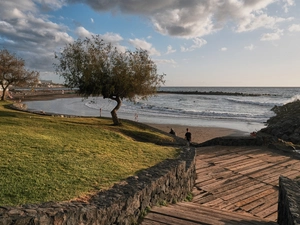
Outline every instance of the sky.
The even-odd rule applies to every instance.
[[[66,45],[78,39],[98,35],[105,41],[113,44],[121,51],[129,50],[134,51],[137,47],[147,50],[152,60],[156,63],[159,74],[165,74],[166,86],[300,86],[300,0],[294,0],[0,0],[0,49],[6,49],[25,60],[26,67],[31,70],[36,70],[40,72],[40,79],[63,84],[64,80],[55,73],[53,65],[55,61],[54,54],[62,50]]]

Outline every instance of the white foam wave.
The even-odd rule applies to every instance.
[[[281,105],[284,103],[278,102],[262,101],[257,101],[260,99],[254,100],[244,100],[240,99],[226,98],[226,100],[232,102],[240,104],[255,105],[259,106],[263,106],[272,107],[276,105]]]
[[[300,95],[298,94],[293,96],[285,102],[285,104],[290,103],[295,101],[300,100]]]

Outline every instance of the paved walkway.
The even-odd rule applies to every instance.
[[[170,224],[175,225],[193,225],[197,224],[214,225],[242,225],[276,224],[277,217],[278,195],[278,188],[279,176],[282,175],[292,179],[300,176],[300,160],[298,160],[263,147],[253,147],[211,146],[197,149],[196,168],[197,174],[197,178],[193,193],[194,196],[192,202],[183,202],[165,207],[153,207],[141,224],[146,225]]]

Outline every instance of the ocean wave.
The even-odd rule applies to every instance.
[[[258,114],[243,112],[225,112],[219,111],[205,110],[200,111],[193,109],[176,109],[168,107],[160,107],[152,105],[144,105],[144,107],[143,108],[135,109],[131,107],[124,107],[120,109],[122,112],[129,113],[137,112],[138,114],[145,115],[151,115],[171,117],[194,118],[219,119],[231,119],[247,121],[252,121],[263,122],[267,120],[272,114],[272,112],[265,114]]]
[[[298,94],[293,96],[285,102],[285,104],[290,103],[295,101],[300,100],[300,95]]]
[[[195,118],[218,119],[229,119],[234,120],[249,121],[264,122],[272,115],[272,111],[268,112],[254,111],[248,110],[244,107],[242,111],[223,109],[222,107],[226,106],[228,107],[230,103],[224,105],[220,105],[216,104],[216,108],[206,109],[205,110],[205,106],[200,107],[196,108],[192,102],[187,108],[186,105],[180,104],[171,105],[170,103],[159,102],[138,102],[134,103],[129,101],[124,101],[121,108],[119,110],[120,113],[133,114],[137,113],[141,115],[148,116],[159,116],[179,118]],[[113,101],[103,101],[103,99],[92,99],[84,103],[87,107],[98,110],[100,109],[110,111],[115,107],[116,103]],[[226,99],[238,103],[249,104],[249,103],[242,101],[234,99]],[[262,104],[268,106],[272,106],[272,104]],[[251,105],[256,103],[250,102]]]
[[[279,105],[283,105],[285,103],[281,102],[275,102],[265,101],[261,102],[263,101],[248,100],[236,99],[230,98],[226,98],[227,101],[236,103],[241,104],[254,105],[261,106],[272,107],[276,105],[279,106]]]

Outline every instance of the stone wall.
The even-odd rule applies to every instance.
[[[152,206],[171,203],[184,200],[192,191],[196,177],[195,164],[195,150],[192,148],[188,151],[184,149],[179,158],[166,160],[151,168],[141,171],[135,176],[130,177],[123,181],[115,185],[110,189],[106,191],[97,193],[87,202],[80,201],[60,202],[50,202],[34,205],[25,205],[18,207],[8,207],[0,206],[0,225],[55,225],[91,224],[100,225],[107,225],[111,224],[126,225],[137,224],[139,220]]]
[[[299,225],[300,223],[300,181],[294,180],[281,176],[279,179],[279,188],[278,215],[278,219],[277,221],[279,225]]]

